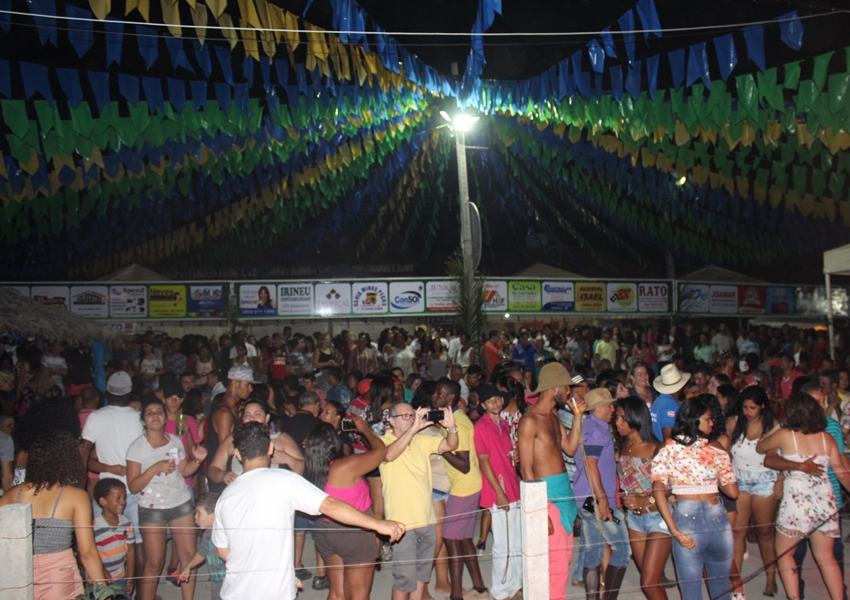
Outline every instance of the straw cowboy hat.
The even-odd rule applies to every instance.
[[[533,394],[538,395],[544,391],[560,387],[569,387],[581,385],[585,379],[577,373],[574,377],[561,363],[549,363],[542,367],[538,379],[538,384]]]
[[[653,386],[658,392],[666,394],[671,394],[676,392],[683,388],[690,379],[691,373],[683,373],[678,370],[674,364],[669,364],[662,368],[660,376],[653,381]]]
[[[585,411],[589,413],[597,408],[614,403],[616,400],[607,388],[597,388],[587,393],[584,397],[584,399],[587,405]]]

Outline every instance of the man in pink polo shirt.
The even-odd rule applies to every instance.
[[[782,372],[781,376],[778,381],[779,392],[782,400],[787,400],[791,394],[794,381],[804,374],[794,369],[794,361],[792,357],[784,353],[780,354],[780,368]]]
[[[489,510],[492,516],[493,547],[490,595],[497,600],[510,599],[519,594],[522,584],[522,568],[519,550],[521,546],[520,531],[520,511],[518,503],[520,496],[519,480],[515,469],[517,454],[512,445],[509,424],[501,418],[500,413],[506,399],[498,389],[489,384],[481,384],[478,388],[479,400],[486,412],[476,423],[474,429],[474,443],[482,475],[482,489],[479,506]]]

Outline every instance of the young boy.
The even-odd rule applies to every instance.
[[[211,600],[220,600],[220,594],[225,574],[225,564],[217,555],[216,549],[212,543],[211,538],[212,529],[215,521],[215,507],[219,497],[218,493],[208,492],[198,497],[195,503],[195,511],[194,515],[196,524],[203,532],[199,542],[196,554],[190,562],[183,569],[178,577],[178,582],[185,582],[189,580],[191,570],[197,567],[206,561],[210,575],[211,591]]]
[[[94,498],[103,511],[93,521],[95,543],[105,570],[108,575],[111,584],[117,584],[126,591],[126,597],[132,597],[134,588],[135,542],[135,534],[131,520],[123,514],[127,501],[127,491],[124,483],[115,478],[105,478],[98,481],[94,488]]]

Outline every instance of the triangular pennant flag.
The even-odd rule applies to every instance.
[[[108,19],[104,23],[106,32],[105,36],[106,42],[106,66],[108,67],[114,62],[120,66],[122,58],[122,52],[124,24],[119,22],[114,22]]]
[[[726,81],[737,64],[737,55],[734,40],[731,33],[714,39],[714,43],[722,80]]]
[[[48,43],[58,47],[56,21],[53,17],[56,13],[54,0],[27,0],[27,4],[30,12],[34,15],[46,15],[44,16],[33,16],[42,46]]]
[[[111,10],[111,0],[89,0],[90,8],[98,20],[105,21]]]
[[[658,69],[660,58],[658,55],[647,57],[646,61],[647,67],[648,89],[650,98],[654,99],[657,88],[657,81]]]
[[[803,29],[802,21],[800,21],[796,10],[777,17],[776,20],[780,21],[781,39],[786,45],[795,50],[800,50],[802,45]]]
[[[68,37],[78,56],[82,59],[94,43],[92,16],[92,13],[88,10],[74,6],[70,4],[65,4],[66,16],[74,19],[68,29]]]
[[[743,29],[747,53],[749,60],[753,61],[761,71],[765,71],[764,36],[764,27],[760,25]]]
[[[94,94],[97,108],[102,111],[103,107],[108,104],[111,100],[109,89],[109,74],[104,72],[87,71],[90,86]]]
[[[644,30],[645,39],[647,39],[650,33],[658,37],[662,37],[661,27],[655,5],[653,0],[638,0],[636,9]]]
[[[604,73],[605,52],[599,43],[594,39],[588,45],[588,53],[593,71],[596,73]]]
[[[618,23],[621,29],[626,49],[628,61],[631,64],[634,60],[635,53],[634,16],[632,10],[629,10],[618,19]]]
[[[218,59],[224,78],[228,85],[233,86],[234,82],[232,71],[231,55],[230,51],[223,47],[214,45],[216,58]]]
[[[194,70],[188,60],[185,50],[183,39],[172,37],[165,37],[165,41],[172,63],[172,67],[176,75],[178,67],[183,68],[193,74],[194,74]]]
[[[207,95],[207,82],[200,80],[192,80],[190,83],[190,87],[193,105],[196,112],[202,108],[206,109]]]
[[[701,78],[707,89],[711,89],[707,51],[705,42],[701,42],[690,46],[687,71],[686,86],[689,87],[697,80]]]
[[[209,46],[202,46],[198,40],[194,40],[193,43],[196,61],[199,67],[204,74],[206,78],[209,78],[212,72],[212,67],[210,55]]]
[[[605,28],[601,34],[603,42],[605,53],[607,57],[613,58],[617,58],[617,53],[616,55],[614,40],[609,28]]]
[[[38,93],[53,107],[54,101],[50,84],[48,67],[34,63],[20,62],[19,65],[24,87],[25,95],[27,99],[32,98],[34,94]]]
[[[167,110],[165,106],[162,91],[161,80],[154,78],[144,77],[142,80],[142,86],[144,90],[146,99],[148,106],[149,114],[153,115],[157,108],[161,110],[163,114],[167,114]]]
[[[83,99],[83,95],[78,71],[74,69],[56,68],[56,72],[62,89],[66,96],[72,108],[76,108]]]
[[[9,14],[12,9],[12,5],[11,0],[0,0],[0,28],[3,32],[8,33],[10,29],[11,25],[11,15]]]
[[[681,86],[685,77],[685,50],[681,48],[668,53],[668,59],[670,64],[672,81],[674,89],[678,90]]]
[[[167,82],[168,90],[168,98],[171,105],[177,113],[182,113],[186,102],[186,96],[185,85],[183,81],[171,78],[168,78]]]
[[[206,5],[198,1],[192,11],[192,20],[195,27],[196,36],[202,47],[206,39],[208,20],[208,13]]]
[[[641,61],[635,61],[633,65],[629,67],[625,83],[625,89],[633,99],[637,99],[641,91],[641,74],[642,68]]]
[[[137,77],[122,73],[118,74],[119,92],[131,105],[135,106],[139,100],[139,81]]]
[[[145,62],[147,68],[149,71],[158,57],[158,47],[159,35],[157,31],[150,27],[137,24],[136,29],[137,34],[136,39],[139,52]]]

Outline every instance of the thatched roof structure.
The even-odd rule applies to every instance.
[[[44,305],[20,294],[12,289],[0,287],[0,334],[19,334],[26,337],[38,335],[50,339],[57,339],[69,341],[87,341],[97,339],[107,339],[114,336],[114,331],[110,328],[60,308]]]

